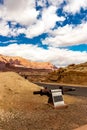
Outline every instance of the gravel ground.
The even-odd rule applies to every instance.
[[[82,125],[86,124],[87,122],[87,98],[81,97],[77,97],[77,99],[75,99],[76,102],[73,101],[74,97],[66,96],[65,95],[65,99],[68,105],[68,108],[64,109],[54,109],[47,104],[46,103],[36,103],[27,105],[27,103],[24,103],[22,106],[21,104],[19,105],[15,103],[15,105],[9,107],[8,110],[0,109],[0,126],[1,130],[71,130],[77,128]],[[40,101],[42,97],[43,98],[42,96],[40,99]],[[66,99],[71,98],[68,100]],[[71,99],[71,104],[70,102]]]

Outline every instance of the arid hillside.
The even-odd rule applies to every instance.
[[[50,82],[55,82],[69,84],[76,84],[83,85],[87,85],[87,62],[85,63],[79,64],[77,65],[73,64],[68,66],[64,68],[60,68],[56,71],[54,71],[50,73],[49,74],[47,78],[47,81]]]
[[[37,91],[40,90],[40,87],[35,84],[32,83],[20,76],[16,73],[12,72],[0,72],[0,107],[1,107],[3,103],[5,106],[8,105],[13,105],[11,104],[13,100],[15,103],[15,104],[21,101],[23,102],[22,98],[24,97],[22,97],[24,94],[26,99],[28,95],[29,100],[28,98],[28,100],[32,105],[32,101],[33,99],[33,103],[35,99],[33,95],[33,91]],[[5,109],[7,108],[6,106]],[[18,102],[15,102],[16,101]]]

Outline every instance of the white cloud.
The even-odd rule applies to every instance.
[[[25,33],[26,29],[24,28],[15,28],[15,26],[14,28],[15,22],[14,25],[12,25],[13,27],[11,28],[9,27],[8,22],[7,22],[4,20],[0,20],[0,35],[5,36],[9,36],[7,37],[12,36],[18,36],[20,34]]]
[[[46,0],[36,0],[37,6],[46,7]]]
[[[36,0],[37,2],[38,7],[39,6],[46,7],[46,3],[48,3],[50,5],[57,6],[57,7],[62,3],[63,3],[64,0]]]
[[[18,34],[23,34],[24,33],[25,35],[26,29],[24,28],[11,28],[10,35],[11,36],[15,36],[13,37],[20,35]]]
[[[59,28],[55,30],[50,32],[50,36],[41,42],[44,44],[55,47],[71,46],[74,45],[83,44],[81,43],[87,44],[87,23],[84,23],[83,21],[83,23],[77,26],[67,25],[63,27],[59,27]]]
[[[65,10],[66,12],[75,14],[75,13],[80,11],[81,7],[82,8],[86,9],[87,7],[87,0],[66,0],[67,4],[64,8],[64,12]]]
[[[5,55],[16,56],[21,56],[28,59],[35,61],[47,61],[52,63],[56,65],[57,66],[63,66],[74,63],[78,63],[87,61],[87,52],[70,51],[70,50],[56,48],[54,47],[59,47],[76,45],[84,43],[87,44],[87,22],[83,22],[83,23],[77,26],[69,25],[67,25],[63,27],[59,27],[59,28],[53,31],[50,29],[54,28],[56,22],[58,21],[60,22],[66,20],[64,19],[66,18],[57,16],[56,12],[60,5],[64,0],[47,0],[50,5],[47,9],[46,6],[46,0],[37,0],[38,4],[42,6],[43,8],[41,12],[37,11],[35,8],[35,0],[5,0],[5,2],[4,6],[0,6],[0,35],[5,36],[16,36],[22,33],[24,33],[28,38],[32,38],[39,35],[44,33],[48,33],[49,37],[44,40],[42,44],[46,44],[49,46],[48,50],[38,47],[38,46],[22,44],[20,45],[14,44],[4,47],[0,47],[0,53]],[[64,8],[63,11],[69,12],[75,14],[75,13],[80,11],[80,10],[82,6],[85,10],[87,7],[87,0],[66,0],[67,4]],[[15,25],[18,23],[25,26],[23,26],[19,28],[15,28]],[[12,25],[10,29],[7,21],[11,21]],[[40,12],[41,17],[38,20],[37,17]]]
[[[36,11],[35,6],[35,0],[14,0],[16,1],[12,0],[5,0],[4,5],[1,9],[0,7],[0,17],[2,18],[6,21],[14,21],[21,24],[21,25],[25,25],[29,26],[36,23],[37,25],[37,17],[39,13],[39,11]],[[51,12],[53,17],[55,20],[57,16],[56,15],[55,13],[54,15],[54,11],[56,11],[55,9],[56,5],[60,5],[58,4],[62,3],[63,0],[62,1],[58,0],[54,1],[56,0],[51,1],[51,0],[48,1],[51,6],[55,6],[48,9],[49,8],[45,8],[46,2],[46,0],[42,1],[43,0],[39,0],[38,3],[39,5],[43,5],[44,3],[44,6],[42,6],[46,9],[43,10],[42,18],[43,17],[42,19],[44,19],[46,23],[46,19],[50,19],[51,15]],[[51,19],[53,22],[52,18]],[[47,18],[44,18],[45,17]]]
[[[56,21],[63,21],[66,19],[63,17],[58,17],[56,14],[56,12],[57,8],[53,6],[51,6],[48,8],[43,10],[42,14],[42,18],[39,20],[37,20],[36,24],[33,25],[29,27],[29,28],[26,32],[26,36],[31,38],[35,36],[37,36],[43,33],[49,32],[49,30],[53,28],[55,25]]]
[[[7,36],[8,36],[11,30],[10,29],[6,21],[1,20],[0,23],[0,35]]]
[[[64,0],[48,0],[48,3],[55,6],[59,7],[60,4],[63,3]]]
[[[29,1],[31,0],[25,0],[27,1],[23,0],[14,0],[16,1],[12,0],[5,0],[5,3],[2,9],[0,9],[1,14],[0,15],[4,20],[9,21],[14,21],[23,25],[28,25],[32,24],[36,21],[38,13],[39,12],[35,10],[35,0]]]
[[[20,56],[33,61],[40,61],[44,62],[45,61],[50,62],[57,66],[64,66],[74,63],[78,64],[76,63],[86,62],[87,60],[87,52],[69,51],[71,50],[63,49],[53,48],[51,47],[47,49],[49,50],[44,49],[34,45],[29,45],[23,44],[19,45],[15,44],[10,45],[5,47],[0,47],[0,54],[8,55],[13,56]]]
[[[66,18],[62,17],[57,16],[56,12],[58,8],[59,7],[55,5],[61,5],[59,4],[63,2],[63,0],[62,1],[58,0],[57,1],[53,0],[54,1],[49,0],[48,2],[50,5],[47,9],[46,6],[46,0],[42,1],[44,0],[39,0],[38,2],[39,6],[41,4],[43,6],[43,10],[41,12],[36,10],[35,8],[36,4],[35,6],[35,0],[14,0],[16,1],[10,0],[5,0],[4,4],[0,9],[0,17],[3,21],[7,22],[8,21],[12,21],[10,22],[14,25],[12,26],[11,25],[11,29],[8,25],[8,30],[6,27],[6,31],[7,33],[9,29],[9,34],[13,36],[16,36],[20,34],[20,33],[24,33],[27,37],[32,38],[39,35],[43,33],[49,32],[49,30],[51,30],[55,25],[56,21],[64,21],[65,19]],[[16,28],[13,26],[16,24],[18,23],[25,26],[25,27],[20,28]],[[38,20],[37,17],[39,14],[40,13],[41,15],[41,19]],[[2,30],[4,30],[4,28],[2,25]],[[0,34],[3,35],[3,33]],[[53,3],[55,3],[57,4],[55,4]],[[58,2],[58,4],[57,3]]]
[[[27,37],[32,38],[39,35],[43,33],[47,33],[53,28],[54,28],[56,22],[58,21],[60,22],[66,20],[64,19],[66,18],[57,16],[56,12],[58,8],[59,8],[61,3],[63,3],[64,0],[37,0],[38,5],[41,5],[43,7],[42,12],[36,10],[35,7],[36,6],[35,4],[36,0],[5,0],[3,6],[0,6],[0,18],[3,19],[4,23],[2,24],[0,21],[0,34],[5,36],[9,34],[9,35],[16,36],[20,34],[20,33],[24,33]],[[81,7],[85,8],[83,9],[87,8],[87,0],[78,0],[80,1],[74,0],[66,0],[67,4],[64,8],[63,10],[67,12],[75,13],[80,11]],[[16,24],[17,23],[22,24],[20,25],[25,25],[25,28],[14,28],[14,26],[11,28],[10,29],[6,21],[11,21],[11,22]],[[59,36],[57,37],[49,39],[51,40],[47,39],[46,40],[48,45],[50,40],[53,41],[53,44],[57,39],[59,43],[57,44],[60,44],[62,37],[63,36]],[[68,28],[67,30],[72,27],[64,27],[61,29],[60,27],[58,30],[59,31],[63,30],[64,32],[64,28],[66,32],[66,28]],[[41,13],[41,17],[38,21],[37,17],[39,14],[40,12]],[[50,8],[46,8],[46,2],[48,2],[50,6],[48,7]],[[68,38],[68,34],[64,39],[68,42],[66,39]],[[71,28],[72,36],[73,38],[73,34],[74,30],[73,32]],[[70,37],[71,41],[72,43],[72,39]]]

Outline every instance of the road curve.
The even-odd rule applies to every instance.
[[[59,85],[55,84],[41,83],[34,83],[40,86],[47,87],[49,89],[57,89],[61,86],[65,88],[75,88],[76,90],[75,91],[65,92],[65,94],[76,96],[80,96],[87,97],[87,87],[83,87],[79,86],[81,87],[77,86],[78,87],[73,86],[69,85],[71,86],[63,85],[61,85],[57,84]]]

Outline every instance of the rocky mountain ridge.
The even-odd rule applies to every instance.
[[[36,62],[25,59],[21,57],[17,57],[16,55],[16,57],[8,56],[0,55],[0,68],[4,68],[7,64],[8,65],[16,67],[32,68],[33,69],[49,69],[53,70],[57,68],[52,64],[49,62]]]

